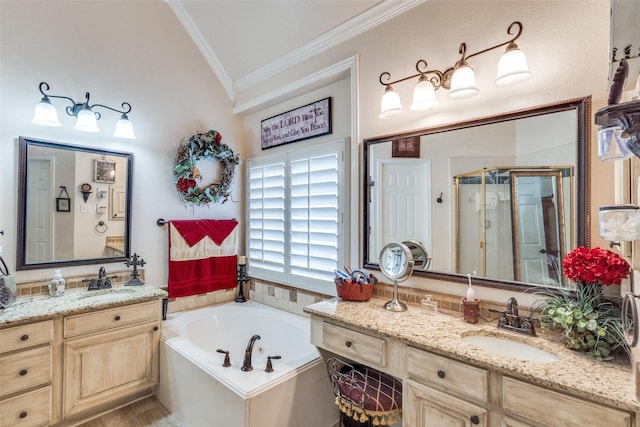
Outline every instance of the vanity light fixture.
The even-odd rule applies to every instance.
[[[74,129],[86,132],[100,132],[97,122],[102,116],[101,113],[94,111],[94,107],[99,107],[114,111],[122,115],[116,124],[116,128],[113,136],[126,139],[135,139],[132,125],[128,118],[128,114],[131,110],[131,105],[125,101],[121,105],[124,110],[120,110],[101,104],[89,104],[90,95],[87,91],[83,102],[76,102],[70,97],[55,95],[51,95],[44,92],[49,90],[49,85],[45,82],[40,82],[39,89],[43,96],[39,103],[36,106],[32,123],[43,126],[54,127],[60,127],[61,125],[58,119],[56,108],[51,102],[50,98],[55,98],[66,99],[72,104],[66,107],[65,111],[69,116],[73,116],[77,118]]]
[[[379,82],[386,88],[381,101],[381,111],[379,117],[385,119],[404,112],[399,95],[394,90],[392,85],[418,77],[418,81],[413,92],[413,100],[410,109],[416,111],[427,110],[435,107],[438,103],[435,94],[435,90],[442,88],[449,90],[448,98],[455,99],[464,99],[475,95],[480,91],[476,85],[475,72],[467,61],[474,57],[506,45],[506,49],[499,61],[495,86],[502,86],[513,85],[529,79],[532,75],[528,68],[526,57],[515,42],[522,34],[523,26],[521,22],[515,21],[506,29],[509,35],[516,33],[510,40],[468,55],[466,43],[461,43],[459,49],[460,59],[452,66],[443,71],[436,69],[429,70],[427,62],[422,59],[418,60],[415,66],[417,73],[391,82],[391,74],[385,71],[379,75]]]

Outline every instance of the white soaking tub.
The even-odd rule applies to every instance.
[[[337,423],[338,417],[324,362],[315,346],[310,343],[310,323],[308,318],[250,301],[245,303],[229,303],[170,314],[164,322],[160,348],[160,381],[157,394],[160,401],[184,427],[207,427],[214,426],[237,427],[329,427]],[[252,372],[241,371],[247,345],[252,335],[260,335],[253,345]],[[222,367],[225,355],[217,352],[218,348],[230,352],[231,367]],[[282,356],[280,360],[272,360],[273,372],[265,372],[268,356]]]

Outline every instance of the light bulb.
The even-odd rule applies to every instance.
[[[77,114],[77,120],[74,129],[81,131],[95,133],[100,131],[97,124],[97,120],[94,112],[85,105]]]
[[[452,75],[451,80],[450,91],[447,98],[455,99],[459,99],[471,97],[479,93],[479,89],[477,88],[474,70],[465,62],[458,64]]]
[[[516,44],[512,42],[507,48],[505,52],[500,58],[498,66],[497,77],[495,81],[495,85],[500,86],[504,86],[516,84],[529,79],[532,75],[528,68],[527,60],[525,54],[518,48]]]
[[[414,111],[422,111],[431,109],[438,105],[438,102],[436,98],[434,88],[432,84],[425,75],[422,75],[414,88],[413,95],[413,100],[410,109]]]
[[[378,118],[384,119],[392,117],[397,115],[403,112],[400,98],[398,94],[393,89],[389,84],[385,90],[385,92],[381,100],[381,112]]]
[[[49,98],[46,96],[41,99],[41,101],[35,106],[34,116],[31,123],[38,125],[52,127],[60,127],[61,125],[58,119],[57,112],[55,108],[51,103]]]
[[[116,129],[113,136],[116,137],[126,139],[135,139],[135,133],[134,135],[132,124],[128,118],[126,114],[122,114],[121,118],[118,121],[116,125]]]

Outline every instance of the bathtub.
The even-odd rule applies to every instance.
[[[215,425],[234,427],[284,427],[291,426],[328,427],[338,423],[338,413],[328,379],[325,365],[316,347],[310,344],[310,327],[308,318],[250,301],[240,304],[234,302],[170,314],[164,322],[160,346],[160,380],[157,392],[158,399],[184,427],[209,427]],[[253,370],[248,372],[241,370],[247,345],[251,337],[257,334],[262,338],[254,342],[252,362]],[[229,352],[231,367],[222,367],[225,355],[217,352],[218,348]],[[272,360],[273,372],[265,372],[268,356],[281,356],[281,359]]]

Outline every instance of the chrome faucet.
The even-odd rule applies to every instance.
[[[260,339],[262,338],[258,335],[253,335],[250,339],[247,347],[245,353],[244,361],[242,366],[241,369],[243,371],[250,371],[253,369],[252,362],[252,352],[255,341]]]

